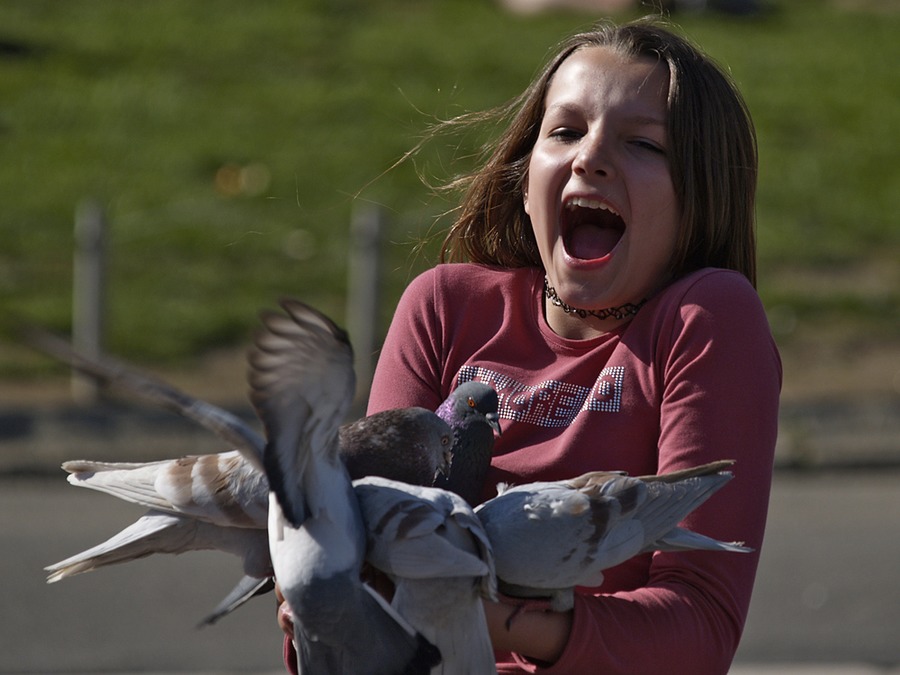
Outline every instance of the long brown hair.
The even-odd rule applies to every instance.
[[[504,132],[489,146],[480,169],[451,183],[450,188],[464,190],[463,199],[445,239],[440,257],[444,261],[464,260],[507,267],[540,266],[541,262],[528,216],[523,209],[522,189],[531,153],[542,122],[546,94],[553,77],[563,61],[580,48],[603,46],[632,57],[650,57],[666,64],[669,72],[668,122],[670,170],[681,209],[681,227],[670,267],[674,279],[700,267],[715,266],[739,271],[756,285],[755,198],[758,168],[755,132],[746,104],[732,81],[714,62],[691,43],[652,18],[618,26],[604,23],[567,39],[524,92],[507,105],[491,111],[462,116],[446,123],[444,127],[465,126],[490,121],[509,120]]]

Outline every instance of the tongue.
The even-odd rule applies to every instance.
[[[590,260],[600,258],[611,252],[621,237],[621,232],[616,229],[598,227],[586,224],[580,224],[573,229],[568,238],[567,247],[569,254],[578,259]]]

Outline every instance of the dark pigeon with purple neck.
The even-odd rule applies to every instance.
[[[500,434],[498,415],[499,400],[496,391],[484,382],[470,381],[459,385],[435,412],[452,429],[454,437],[449,476],[439,476],[433,486],[449,490],[461,496],[473,507],[482,502],[484,484],[489,467],[493,449],[495,434]]]

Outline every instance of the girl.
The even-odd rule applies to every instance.
[[[497,441],[484,499],[493,495],[495,483],[566,479],[594,469],[621,470],[636,475],[666,472],[724,458],[736,460],[735,480],[687,519],[685,527],[721,540],[743,539],[758,552],[746,555],[701,552],[644,554],[608,571],[600,588],[579,588],[572,612],[526,611],[506,626],[516,602],[485,603],[500,673],[726,673],[737,648],[749,604],[764,529],[776,435],[781,366],[755,286],[754,199],[757,165],[753,127],[741,96],[723,72],[684,39],[657,24],[645,20],[618,27],[605,25],[571,38],[509,110],[513,118],[483,167],[467,179],[463,203],[443,245],[443,263],[416,278],[402,296],[382,351],[371,392],[369,413],[412,404],[434,409],[458,383],[472,378],[490,383],[500,393],[502,435]]]

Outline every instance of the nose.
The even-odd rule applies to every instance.
[[[611,151],[606,134],[595,133],[583,137],[572,164],[573,173],[584,176],[595,175],[606,177],[612,175],[614,168]]]

